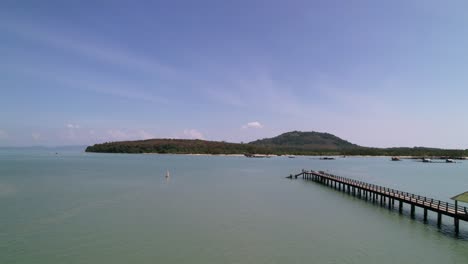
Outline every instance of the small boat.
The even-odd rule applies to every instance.
[[[455,160],[453,159],[446,159],[446,163],[455,163]]]
[[[168,178],[170,177],[170,174],[168,170],[167,171],[165,177]]]
[[[394,161],[400,161],[402,160],[398,157],[392,157],[391,160]]]
[[[244,154],[245,157],[252,158],[270,158],[270,156],[266,154]]]
[[[319,159],[323,160],[335,160],[335,158],[331,157],[323,157]]]
[[[423,157],[422,162],[426,162],[427,163],[432,162],[432,160],[428,158],[424,158]]]
[[[288,158],[295,158],[295,156],[288,156]]]

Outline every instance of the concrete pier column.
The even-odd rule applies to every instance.
[[[413,204],[411,204],[411,218],[413,218],[414,220],[415,216],[415,205]]]
[[[442,214],[440,213],[438,213],[437,221],[437,225],[440,229],[442,222]]]
[[[455,232],[457,236],[459,233],[459,226],[458,209],[458,203],[456,199],[455,202],[455,214],[454,218]]]
[[[424,222],[427,222],[427,210],[428,209],[424,208]]]
[[[400,199],[399,204],[399,212],[401,215],[403,207],[403,203]]]

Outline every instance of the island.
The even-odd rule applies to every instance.
[[[86,147],[86,152],[109,153],[148,153],[171,154],[206,154],[219,155],[240,154],[252,157],[253,154],[268,155],[300,155],[323,156],[354,156],[358,155],[365,156],[402,156],[418,158],[423,157],[432,157],[456,159],[462,159],[468,155],[468,150],[456,149],[445,149],[421,147],[413,147],[377,148],[360,146],[347,141],[329,133],[292,131],[280,135],[272,138],[266,138],[247,143],[232,143],[221,141],[213,141],[194,139],[155,139],[128,141],[108,142]]]

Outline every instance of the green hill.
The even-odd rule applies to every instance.
[[[200,140],[178,139],[155,139],[131,141],[112,142],[108,142],[87,147],[85,152],[118,153],[157,153],[180,154],[274,154],[282,155],[284,154],[305,155],[366,155],[375,156],[379,155],[392,156],[412,156],[425,157],[432,156],[456,158],[466,156],[468,156],[468,150],[451,150],[432,148],[417,147],[409,148],[374,148],[364,147],[354,144],[328,133],[291,131],[275,137],[258,140],[245,144]]]
[[[338,150],[356,148],[360,148],[360,146],[353,144],[334,135],[327,133],[313,132],[309,132],[291,131],[272,138],[268,138],[254,141],[249,143],[253,145],[274,148],[296,149],[305,150]]]

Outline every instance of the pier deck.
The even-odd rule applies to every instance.
[[[440,228],[442,220],[442,215],[450,216],[454,219],[455,233],[459,234],[459,220],[468,221],[468,209],[462,206],[414,194],[393,189],[364,182],[327,173],[322,171],[318,172],[314,171],[304,171],[295,175],[291,175],[290,178],[296,178],[301,177],[306,180],[311,180],[322,183],[331,187],[355,196],[376,202],[380,202],[381,206],[386,205],[390,209],[394,208],[395,201],[399,201],[399,211],[401,214],[403,207],[403,203],[411,205],[411,217],[415,218],[415,206],[424,209],[424,221],[427,221],[427,211],[429,210],[437,213],[437,223]]]

